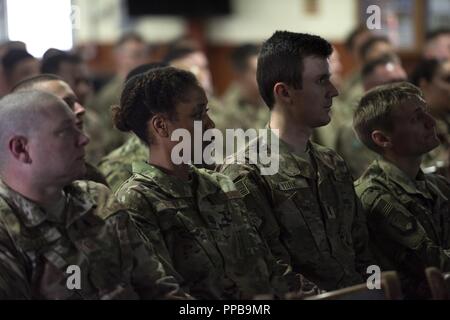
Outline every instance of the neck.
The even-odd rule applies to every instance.
[[[2,179],[5,184],[13,190],[28,199],[42,206],[46,206],[55,202],[59,200],[63,194],[62,191],[63,187],[56,185],[44,185],[39,182],[34,182],[27,178],[22,175],[12,172],[4,174],[2,172]]]
[[[419,157],[400,157],[390,154],[385,154],[384,157],[387,161],[393,164],[402,171],[409,177],[414,180],[415,180],[420,170],[421,159],[420,155]]]
[[[159,168],[164,172],[169,175],[174,176],[187,181],[189,178],[189,165],[185,164],[176,165],[172,162],[171,157],[171,152],[166,152],[157,146],[151,148],[149,159],[149,163]]]
[[[281,114],[281,113],[276,111],[272,111],[270,119],[270,129],[279,129],[279,138],[285,142],[292,147],[294,152],[303,152],[306,150],[307,144],[312,134],[312,128],[303,127],[300,125],[291,121],[286,120],[286,117]]]

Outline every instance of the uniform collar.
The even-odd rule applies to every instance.
[[[40,225],[47,220],[51,221],[49,216],[39,205],[13,190],[0,180],[0,194],[9,205],[13,206],[15,213],[26,227],[35,227]],[[70,226],[75,221],[79,219],[87,213],[94,205],[94,203],[87,193],[84,192],[72,184],[64,188],[66,195],[66,207],[64,211],[66,223],[66,227]]]
[[[190,183],[182,180],[178,178],[167,174],[162,171],[158,168],[145,162],[134,162],[132,165],[132,172],[138,174],[152,180],[156,185],[166,193],[176,198],[192,197],[192,187]]]
[[[378,159],[380,160],[376,160],[379,166],[386,175],[391,182],[395,183],[399,187],[409,194],[417,194],[421,195],[426,198],[433,199],[427,187],[427,183],[425,174],[420,170],[418,174],[417,179],[413,180],[395,165],[383,159]]]

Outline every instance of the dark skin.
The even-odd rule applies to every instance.
[[[171,141],[171,137],[174,130],[182,128],[188,130],[193,138],[194,128],[194,121],[202,121],[202,133],[208,129],[214,128],[214,123],[207,114],[208,110],[207,106],[208,102],[204,90],[198,87],[193,87],[187,94],[185,99],[177,104],[175,108],[175,114],[171,117],[167,114],[155,114],[148,122],[148,128],[153,142],[150,146],[150,152],[149,163],[159,168],[164,172],[171,175],[187,181],[189,178],[189,165],[184,163],[180,164],[174,164],[171,157],[172,149],[180,142],[176,141]]]

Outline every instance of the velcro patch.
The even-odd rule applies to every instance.
[[[251,193],[250,192],[245,184],[246,183],[242,180],[241,180],[237,182],[236,181],[235,185],[237,189],[237,190],[241,196],[242,197],[244,197]]]
[[[301,188],[305,188],[308,187],[308,184],[306,180],[304,179],[298,179],[294,180],[291,180],[283,182],[278,183],[278,186],[280,190],[285,191],[293,190]]]
[[[226,191],[226,195],[229,200],[237,199],[241,199],[243,197],[239,191],[235,190],[227,192]]]

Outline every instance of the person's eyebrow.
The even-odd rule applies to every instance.
[[[329,72],[321,74],[317,77],[320,79],[327,79],[331,77],[331,73]]]

